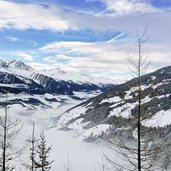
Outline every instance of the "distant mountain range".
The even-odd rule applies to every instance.
[[[114,81],[109,79],[100,78],[96,78],[91,76],[78,73],[74,72],[67,72],[60,69],[59,68],[51,70],[46,70],[38,71],[20,61],[0,59],[0,91],[3,92],[4,86],[6,87],[7,83],[10,88],[9,92],[16,93],[20,93],[22,92],[34,94],[44,94],[46,93],[64,95],[73,95],[75,90],[79,92],[83,91],[105,91],[109,89],[114,86]]]
[[[133,122],[129,122],[136,117],[137,105],[137,87],[138,83],[137,78],[135,78],[127,82],[119,85],[115,85],[112,89],[88,100],[82,103],[63,113],[63,115],[58,119],[57,126],[60,129],[71,129],[75,130],[84,138],[93,137],[97,137],[104,133],[108,131],[112,128],[116,131],[116,129],[120,129],[126,127],[123,123],[130,123],[130,127],[134,130],[133,126]],[[150,126],[154,127],[156,126],[163,127],[171,124],[171,66],[166,67],[156,71],[143,76],[141,78],[142,99],[143,107],[142,107],[146,115],[153,116],[151,119],[144,123],[144,126]]]

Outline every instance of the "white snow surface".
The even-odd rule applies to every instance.
[[[98,125],[93,127],[89,129],[84,131],[82,135],[81,133],[81,137],[83,138],[92,137],[90,136],[97,137],[99,136],[102,135],[103,131],[105,134],[106,130],[107,130],[111,127],[110,126],[109,124],[100,124]]]
[[[77,107],[65,113],[60,117],[58,121],[57,128],[62,128],[71,120],[80,116],[81,115],[85,114],[86,108],[87,110],[86,106],[81,106]],[[78,126],[80,122],[77,122],[77,124]],[[76,124],[74,127],[76,128]],[[79,121],[81,121],[80,119]],[[79,127],[80,129],[80,126]]]
[[[118,96],[116,96],[114,97],[102,100],[100,103],[101,104],[106,102],[111,103],[116,103],[121,101],[122,99]]]
[[[144,121],[144,122],[143,124],[147,126],[156,127],[163,127],[167,125],[171,124],[171,110],[167,110],[167,111],[162,110],[162,111],[156,113],[155,116],[153,116],[150,120]]]
[[[33,73],[37,71],[35,70],[29,66],[27,65],[26,65],[20,61],[7,59],[1,58],[0,61],[0,67],[1,65],[0,70],[2,72],[6,72],[12,74],[23,76],[27,78],[30,78]]]
[[[113,116],[114,115],[119,117],[120,116],[124,117],[125,118],[130,118],[131,117],[130,113],[131,115],[131,109],[133,109],[134,108],[136,104],[134,103],[130,104],[132,103],[127,103],[127,104],[120,106],[122,107],[115,108],[111,111],[109,116]]]

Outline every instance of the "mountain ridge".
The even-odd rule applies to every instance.
[[[89,82],[91,81],[93,77],[86,76],[87,80],[89,77],[89,81],[85,81],[85,77],[82,81],[78,81],[74,82],[74,79],[73,81],[71,76],[75,74],[65,72],[65,71],[58,69],[57,68],[58,72],[56,74],[53,69],[53,74],[48,74],[46,70],[46,74],[44,74],[40,71],[36,70],[22,62],[21,61],[4,59],[0,58],[0,70],[2,77],[4,74],[1,73],[5,73],[6,77],[9,73],[8,80],[11,75],[13,79],[15,77],[17,78],[22,77],[22,79],[28,80],[32,80],[34,89],[39,89],[34,85],[39,84],[39,88],[43,89],[44,90],[40,92],[49,93],[64,94],[69,95],[73,95],[74,93],[72,92],[77,91],[104,91],[110,88],[114,85],[114,83],[110,83],[111,79],[108,83],[101,83],[104,81],[99,81],[100,83]],[[66,73],[70,75],[68,80],[64,76],[63,80],[61,76],[59,73]],[[0,79],[0,84],[5,84],[5,80]],[[77,74],[78,78],[80,76],[81,78],[81,74]]]

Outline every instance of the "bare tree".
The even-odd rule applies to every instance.
[[[69,154],[68,152],[67,159],[67,163],[65,164],[64,165],[66,171],[71,171],[72,169],[70,162],[70,159]]]
[[[136,84],[137,88],[136,89],[135,97],[136,101],[136,115],[132,118],[127,119],[123,117],[123,121],[126,126],[124,129],[119,130],[120,135],[115,137],[114,139],[107,140],[118,159],[112,159],[106,156],[107,160],[114,166],[117,171],[121,171],[125,170],[134,171],[136,170],[141,171],[146,171],[155,170],[156,165],[156,161],[158,157],[159,153],[163,151],[166,146],[170,145],[169,143],[163,146],[161,142],[155,138],[153,129],[149,127],[145,126],[145,122],[149,120],[152,116],[146,113],[143,107],[143,103],[142,101],[143,97],[142,82],[142,76],[147,69],[149,64],[147,61],[147,56],[143,55],[142,48],[145,42],[145,38],[146,28],[142,34],[137,33],[138,56],[138,60],[134,61],[130,56],[129,61],[132,67],[129,69],[135,74],[137,83]],[[125,141],[124,138],[127,136],[128,137]]]
[[[31,164],[30,165],[28,164],[24,164],[25,167],[32,171],[35,171],[36,167],[35,161],[36,155],[36,148],[35,143],[38,141],[35,136],[35,125],[33,121],[33,123],[32,134],[30,139],[28,140],[27,141],[32,144],[31,145],[29,152],[30,150],[30,156]]]
[[[19,118],[15,119],[11,119],[13,118],[9,116],[8,110],[9,108],[8,95],[10,88],[6,87],[6,89],[4,89],[5,93],[5,102],[3,103],[4,109],[4,117],[2,114],[0,117],[0,127],[1,131],[0,138],[1,138],[0,151],[1,155],[0,156],[0,167],[2,171],[8,171],[8,170],[12,171],[15,167],[10,165],[10,161],[14,160],[20,154],[22,150],[23,149],[15,150],[13,149],[14,141],[20,130],[22,125],[20,124],[20,120]]]

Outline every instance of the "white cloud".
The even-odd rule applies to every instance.
[[[23,52],[15,51],[17,52],[13,52],[14,54],[13,55],[20,57],[21,57],[25,60],[29,61],[33,61],[33,56],[30,54]]]
[[[58,61],[57,60],[55,57],[48,56],[50,57],[47,57],[43,58],[44,61],[53,63]]]
[[[63,54],[59,54],[57,55],[51,56],[47,56],[43,58],[43,62],[44,61],[52,63],[55,63],[60,62],[58,61],[62,59],[63,60],[68,60],[66,61],[71,60],[74,58]]]
[[[133,45],[126,43],[115,43],[111,42],[107,41],[109,42],[98,42],[94,43],[84,42],[53,42],[48,44],[41,48],[40,49],[42,52],[47,53],[51,53],[56,54],[57,57],[58,55],[58,51],[59,53],[62,49],[64,54],[66,53],[69,57],[70,52],[71,54],[71,60],[70,60],[65,64],[63,64],[63,67],[71,69],[74,69],[91,72],[93,71],[104,72],[110,71],[109,72],[117,74],[122,73],[129,72],[129,63],[127,59],[128,57],[127,52],[129,52],[129,54],[135,61],[137,57],[137,47],[132,44]],[[150,71],[167,65],[170,61],[171,64],[171,57],[170,59],[171,53],[170,48],[165,46],[160,45],[151,43],[147,43],[144,47],[143,51],[145,55],[149,53],[149,62],[151,59],[152,63]],[[73,57],[73,55],[74,54],[77,56]]]
[[[51,6],[47,8],[37,4],[28,4],[16,3],[3,0],[0,0],[0,28],[12,28],[24,30],[27,29],[36,29],[41,30],[48,29],[54,31],[60,31],[68,29],[69,27],[68,22],[63,19],[62,18],[60,9],[55,6]]]
[[[6,36],[5,38],[9,41],[14,42],[18,41],[19,39],[17,37],[11,36]]]
[[[99,0],[102,2],[106,4],[106,9],[96,14],[97,15],[118,15],[129,14],[137,12],[144,13],[150,13],[158,11],[157,9],[148,4],[141,2],[143,1],[131,0]]]
[[[6,39],[11,42],[17,42],[24,43],[31,44],[31,45],[36,47],[38,45],[37,42],[29,40],[21,39],[14,36],[5,36]]]
[[[128,36],[136,36],[136,30],[140,28],[144,28],[145,25],[148,24],[148,35],[150,35],[151,39],[158,42],[162,41],[165,43],[171,42],[166,37],[171,34],[171,23],[169,22],[171,17],[171,11],[164,11],[156,9],[146,3],[142,3],[142,1],[138,1],[132,0],[133,1],[123,0],[98,0],[106,3],[106,10],[110,10],[112,12],[107,15],[96,15],[84,13],[80,14],[79,12],[72,10],[73,11],[63,9],[56,5],[48,7],[48,8],[41,5],[28,3],[24,4],[20,3],[16,3],[3,0],[0,0],[0,28],[30,29],[37,29],[41,30],[48,29],[54,31],[63,31],[69,29],[86,29],[101,30],[105,31],[110,30],[122,32],[126,32]]]
[[[66,61],[70,60],[73,60],[74,57],[69,56],[62,54],[58,54],[56,57],[59,59],[68,60]],[[64,51],[64,53],[65,53],[65,52]]]
[[[49,69],[55,68],[55,65],[53,68],[53,65],[44,64],[35,62],[29,62],[31,63],[26,63],[29,65],[34,68],[38,70]]]
[[[77,52],[78,54],[79,50],[82,54],[87,54],[91,52],[98,52],[102,50],[98,47],[95,45],[98,44],[100,47],[101,45],[101,43],[94,43],[80,42],[74,42],[76,41],[71,42],[59,41],[61,42],[56,42],[50,43],[41,48],[40,49],[40,50],[50,52],[55,52],[60,51],[64,50],[63,51],[72,53]],[[88,52],[87,50],[88,47]]]
[[[96,31],[106,31],[111,30],[120,32],[127,33],[127,36],[132,37],[135,41],[136,37],[136,33],[137,29],[141,30],[144,29],[145,25],[148,25],[147,31],[147,35],[150,36],[151,41],[164,44],[171,44],[170,40],[168,39],[168,35],[171,35],[171,22],[169,22],[171,17],[171,11],[162,9],[156,9],[153,7],[144,3],[141,3],[141,1],[137,1],[137,3],[141,5],[144,4],[144,8],[139,11],[137,6],[137,10],[133,10],[136,9],[135,4],[134,5],[131,1],[119,0],[121,1],[115,0],[108,0],[110,1],[100,0],[108,4],[106,8],[110,7],[110,3],[115,5],[115,1],[121,3],[126,2],[132,4],[130,8],[132,8],[132,10],[128,10],[122,9],[121,11],[126,11],[124,12],[116,12],[113,8],[113,12],[109,13],[102,15],[79,14],[79,13],[73,11],[65,14],[66,18],[70,18],[69,23],[70,21],[70,26],[73,28],[83,29],[87,28],[92,29]],[[146,5],[150,7],[145,8]],[[123,5],[123,8],[127,7]],[[152,9],[153,10],[149,10],[147,9]]]
[[[56,55],[56,56],[68,61],[66,64],[65,62],[62,64],[58,63],[54,64],[57,66],[62,65],[62,67],[68,70],[86,71],[89,72],[95,71],[102,72],[109,70],[112,72],[117,72],[123,69],[127,66],[127,61],[124,55],[123,51],[119,51],[117,48],[117,45],[113,45],[112,43],[102,42],[91,43],[85,42],[54,42],[48,44],[41,48],[40,47],[40,51],[43,53],[52,53]],[[63,55],[57,53],[59,53],[60,52],[63,51]]]

